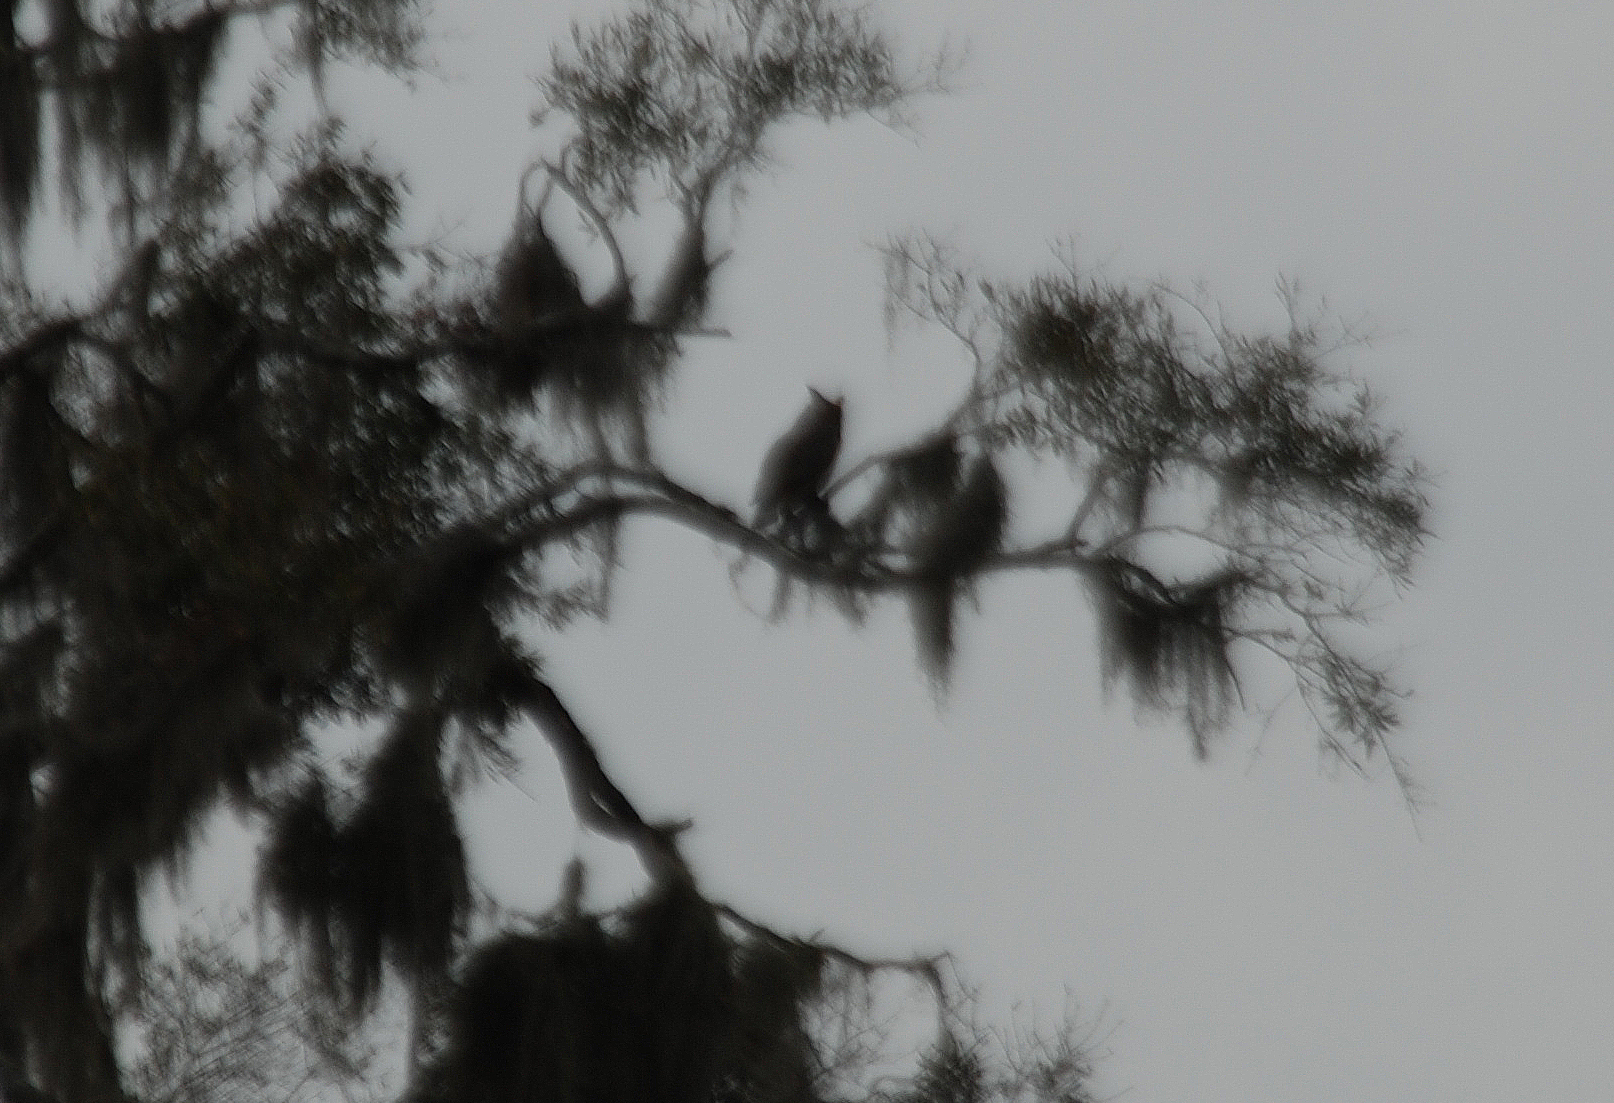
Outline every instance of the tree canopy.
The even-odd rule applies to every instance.
[[[681,484],[658,463],[654,430],[689,340],[723,333],[708,300],[726,255],[709,228],[713,204],[741,200],[791,119],[902,118],[915,96],[947,86],[947,56],[906,63],[870,12],[821,0],[673,0],[634,7],[557,45],[538,86],[538,112],[566,123],[556,148],[535,150],[510,236],[497,257],[457,262],[399,241],[403,185],[346,135],[322,76],[335,63],[409,70],[425,33],[412,5],[375,0],[207,2],[4,0],[0,45],[0,668],[0,1073],[67,1103],[186,1095],[159,1072],[129,1076],[119,1041],[139,1022],[152,1040],[151,992],[178,989],[153,965],[141,911],[155,878],[183,863],[207,814],[228,801],[262,831],[260,898],[307,962],[322,1006],[359,1021],[392,989],[409,995],[415,1098],[824,1099],[856,1095],[857,1046],[823,1029],[824,1013],[885,969],[929,982],[943,1012],[935,1046],[895,1094],[906,1100],[1081,1099],[1086,1065],[1068,1048],[996,1072],[950,1014],[958,994],[937,961],[871,962],[827,941],[781,934],[706,896],[677,842],[684,824],[648,822],[610,774],[545,663],[575,618],[607,615],[622,523],[641,517],[694,530],[836,603],[854,623],[877,601],[910,605],[919,662],[945,690],[966,597],[991,572],[1068,574],[1091,596],[1101,675],[1147,708],[1180,714],[1199,756],[1248,708],[1247,670],[1281,669],[1311,708],[1325,752],[1363,770],[1382,760],[1407,784],[1391,745],[1398,693],[1391,669],[1349,645],[1375,599],[1406,582],[1425,530],[1423,478],[1362,387],[1329,369],[1326,329],[1296,308],[1286,332],[1248,335],[1166,288],[1115,286],[1069,262],[1018,280],[978,275],[939,239],[899,234],[886,244],[888,322],[940,328],[958,341],[974,368],[948,414],[900,447],[865,457],[840,454],[839,409],[858,395],[819,396],[751,478],[711,489]],[[551,914],[522,927],[479,926],[456,806],[477,776],[518,769],[509,734],[529,722],[549,740],[580,824],[632,846],[650,875],[644,898],[609,914],[588,910],[580,868]],[[233,121],[207,105],[230,41],[262,27],[282,48]],[[68,232],[103,252],[99,282],[55,290],[32,277],[30,252]],[[591,294],[551,228],[562,209],[587,221],[613,266],[607,288]],[[660,268],[631,271],[617,240],[657,205],[677,216]],[[1059,472],[1063,524],[1038,533],[1016,514],[1036,472]],[[323,738],[353,725],[384,733],[351,772],[325,762]],[[315,91],[315,116],[299,128],[277,91],[302,76]]]

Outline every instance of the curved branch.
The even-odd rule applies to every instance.
[[[534,546],[564,538],[595,524],[635,513],[660,516],[749,555],[754,555],[796,579],[875,593],[901,590],[921,578],[922,572],[908,565],[897,566],[881,556],[904,556],[900,548],[875,549],[855,561],[810,556],[746,524],[733,509],[710,500],[659,472],[591,462],[561,476],[559,488],[549,488],[500,512],[498,524],[515,524],[515,537]],[[979,573],[1024,569],[1099,569],[1103,562],[1077,542],[1059,538],[1042,544],[999,552],[985,561]],[[620,493],[608,487],[596,496],[583,491],[581,502],[551,514],[563,496],[578,490],[594,477],[605,483],[625,482],[646,488],[644,493]],[[522,524],[515,523],[520,514],[542,510],[545,515]]]
[[[812,556],[751,526],[733,510],[692,490],[658,471],[590,461],[558,475],[554,481],[488,519],[488,524],[510,531],[513,538],[535,549],[548,542],[565,539],[596,524],[618,520],[630,514],[656,515],[763,561],[796,580],[873,594],[899,591],[920,580],[922,571],[907,561],[907,550],[896,547],[864,548],[856,558]],[[1140,534],[1132,531],[1096,547],[1065,534],[1039,543],[1001,550],[982,562],[978,575],[1021,570],[1068,570],[1087,575],[1112,569],[1115,549]],[[1171,525],[1149,526],[1148,532],[1188,533],[1235,554],[1248,551],[1194,529]],[[1165,584],[1137,564],[1128,564],[1145,586],[1163,595],[1169,591]],[[1253,587],[1280,601],[1285,599],[1281,587],[1263,582],[1258,574],[1246,578]],[[1297,607],[1292,600],[1283,603],[1303,619],[1315,616],[1316,610]],[[598,481],[598,491],[588,484]]]
[[[581,823],[603,834],[623,840],[634,848],[652,879],[658,882],[692,877],[687,865],[677,849],[676,838],[689,822],[653,825],[647,822],[607,773],[591,741],[550,685],[535,677],[528,688],[525,705],[531,717],[547,737],[561,765],[575,811]]]
[[[952,962],[952,955],[946,952],[903,958],[868,958],[816,939],[802,939],[782,934],[767,925],[744,914],[731,905],[714,901],[713,906],[716,911],[752,936],[768,940],[780,945],[804,947],[867,977],[880,972],[902,972],[922,979],[932,990],[940,1007],[947,1007],[951,1000],[942,976],[942,967]]]
[[[801,549],[755,529],[728,506],[713,501],[655,469],[590,463],[560,474],[547,487],[490,519],[512,539],[536,550],[599,524],[616,522],[631,514],[658,516],[737,550],[741,555],[762,558],[784,577],[844,593],[871,595],[908,592],[925,581],[924,565],[915,561],[910,548],[890,545]],[[1176,607],[1197,585],[1166,581],[1143,565],[1112,554],[1132,533],[1095,549],[1068,535],[1001,550],[976,565],[970,577],[1020,570],[1063,571],[1100,585],[1124,571],[1127,587],[1162,605]],[[1234,569],[1240,585],[1261,595],[1298,622],[1292,632],[1254,623],[1216,627],[1225,640],[1247,640],[1279,657],[1305,686],[1326,681],[1323,667],[1306,653],[1306,647],[1319,647],[1324,655],[1337,655],[1323,623],[1330,614],[1320,594],[1305,602],[1256,564]],[[668,837],[594,791],[597,763],[584,762],[573,789],[587,798],[579,804],[579,814],[632,841],[650,865],[673,852]],[[1318,726],[1329,746],[1341,746],[1333,726],[1318,715]],[[1215,538],[1180,526],[1162,525],[1149,528],[1157,532],[1189,532],[1220,544]],[[1365,746],[1384,746],[1376,731],[1358,737]],[[558,725],[564,739],[579,739],[574,726]],[[1218,583],[1217,575],[1197,582],[1198,586]]]
[[[853,570],[845,563],[812,558],[745,523],[733,509],[710,500],[657,471],[591,462],[560,476],[560,487],[547,487],[501,511],[494,523],[513,526],[515,538],[535,547],[553,540],[563,539],[594,525],[635,513],[661,516],[745,553],[763,558],[775,567],[804,581],[850,585],[873,591],[899,587],[907,581],[903,573],[865,562]],[[557,510],[559,500],[597,478],[605,486],[599,494],[580,493],[580,502]],[[619,483],[644,487],[644,493],[623,493],[613,488]],[[520,516],[535,512],[541,515],[521,524]]]

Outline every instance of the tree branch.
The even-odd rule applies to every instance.
[[[676,837],[689,822],[653,825],[646,822],[634,806],[606,772],[591,741],[552,688],[545,682],[534,678],[528,689],[525,702],[528,712],[548,738],[562,766],[575,812],[582,823],[600,833],[623,840],[634,848],[652,879],[659,882],[675,879],[688,880],[693,876],[676,847]]]

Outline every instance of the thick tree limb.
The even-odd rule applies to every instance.
[[[691,879],[692,874],[676,847],[676,836],[688,824],[658,825],[648,824],[605,770],[591,741],[555,692],[546,682],[534,680],[528,691],[526,705],[531,716],[549,740],[559,759],[576,814],[583,824],[607,836],[621,839],[633,847],[653,880]]]

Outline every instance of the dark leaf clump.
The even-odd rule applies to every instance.
[[[427,712],[403,716],[366,767],[356,805],[340,825],[333,821],[324,782],[314,777],[281,809],[264,856],[262,881],[266,894],[312,951],[329,987],[355,1005],[368,1005],[380,990],[383,964],[390,963],[408,978],[445,977],[471,900],[464,844],[438,762],[442,719]]]
[[[664,885],[630,907],[615,930],[607,930],[596,917],[573,916],[538,934],[505,936],[480,949],[471,960],[450,1007],[448,1045],[424,1075],[416,1098],[422,1103],[451,1103],[488,1098],[576,1103],[606,1103],[623,1098],[698,1103],[709,1099],[724,1067],[736,1021],[730,946],[710,905],[688,886]]]
[[[1107,683],[1126,675],[1139,702],[1158,709],[1180,704],[1186,714],[1197,755],[1207,755],[1209,735],[1222,725],[1238,690],[1229,650],[1231,639],[1228,626],[1243,580],[1232,573],[1179,586],[1166,586],[1150,572],[1118,559],[1101,564],[1090,576],[1089,587],[1099,620],[1102,669]]]

